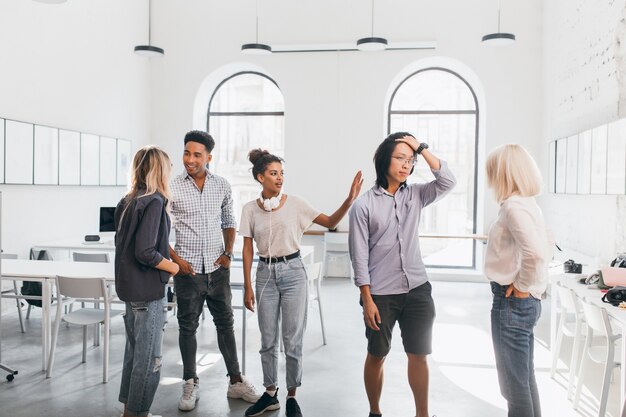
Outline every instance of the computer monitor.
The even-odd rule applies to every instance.
[[[115,232],[114,217],[115,207],[100,207],[99,232]]]

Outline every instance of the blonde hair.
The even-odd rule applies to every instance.
[[[171,198],[169,186],[169,181],[171,170],[171,163],[167,154],[159,148],[153,145],[148,145],[138,150],[133,159],[132,169],[131,174],[130,189],[126,196],[128,200],[136,198],[140,190],[145,190],[144,196],[150,195],[159,192],[169,201]]]
[[[497,202],[501,203],[505,200],[513,195],[517,195],[525,197],[536,196],[541,192],[542,178],[539,170],[535,161],[525,148],[517,144],[505,144],[491,151],[486,160],[486,169],[487,179],[489,187],[494,189]]]

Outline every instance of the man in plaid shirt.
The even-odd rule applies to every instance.
[[[173,179],[171,185],[172,201],[171,212],[175,219],[174,223],[176,238],[175,250],[170,250],[172,260],[180,266],[180,273],[174,278],[179,328],[179,345],[183,361],[183,393],[179,402],[179,409],[187,411],[194,409],[199,398],[199,380],[196,371],[196,353],[197,349],[196,332],[205,301],[211,313],[217,330],[219,349],[224,359],[230,380],[227,392],[228,398],[240,398],[253,403],[259,398],[259,394],[240,372],[234,332],[234,316],[231,302],[230,275],[229,271],[236,232],[236,221],[234,216],[231,188],[227,180],[210,172],[207,167],[212,158],[211,153],[215,145],[213,138],[206,132],[192,131],[186,134],[184,141],[185,146],[183,160],[186,171]]]

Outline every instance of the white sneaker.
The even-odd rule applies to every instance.
[[[240,398],[247,402],[252,403],[256,403],[261,396],[256,389],[247,379],[242,373],[241,375],[242,382],[238,382],[231,384],[229,380],[228,384],[227,397],[230,398]]]
[[[199,399],[199,392],[198,394],[199,387],[199,383],[195,382],[193,378],[186,380],[183,386],[183,392],[179,401],[178,408],[183,411],[189,411],[194,409]]]

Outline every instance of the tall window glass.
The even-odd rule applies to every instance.
[[[388,109],[388,132],[408,131],[427,143],[436,155],[447,162],[457,179],[457,185],[448,196],[423,210],[420,234],[458,236],[476,234],[476,210],[477,196],[476,192],[478,129],[478,107],[476,97],[470,85],[456,73],[444,68],[428,68],[414,73],[402,81],[396,88],[391,98]],[[425,263],[430,267],[474,268],[476,264],[476,244],[474,239],[438,237],[421,237],[420,243]],[[433,177],[424,161],[419,157],[414,174],[408,179],[408,183],[432,181]]]
[[[242,72],[233,75],[222,82],[215,90],[209,104],[207,129],[217,142],[213,154],[213,165],[212,170],[229,181],[232,187],[234,204],[234,212],[238,222],[243,204],[257,197],[260,189],[251,174],[251,165],[247,157],[248,152],[254,148],[263,148],[279,156],[284,156],[284,101],[283,96],[275,81],[263,74],[255,72]]]

